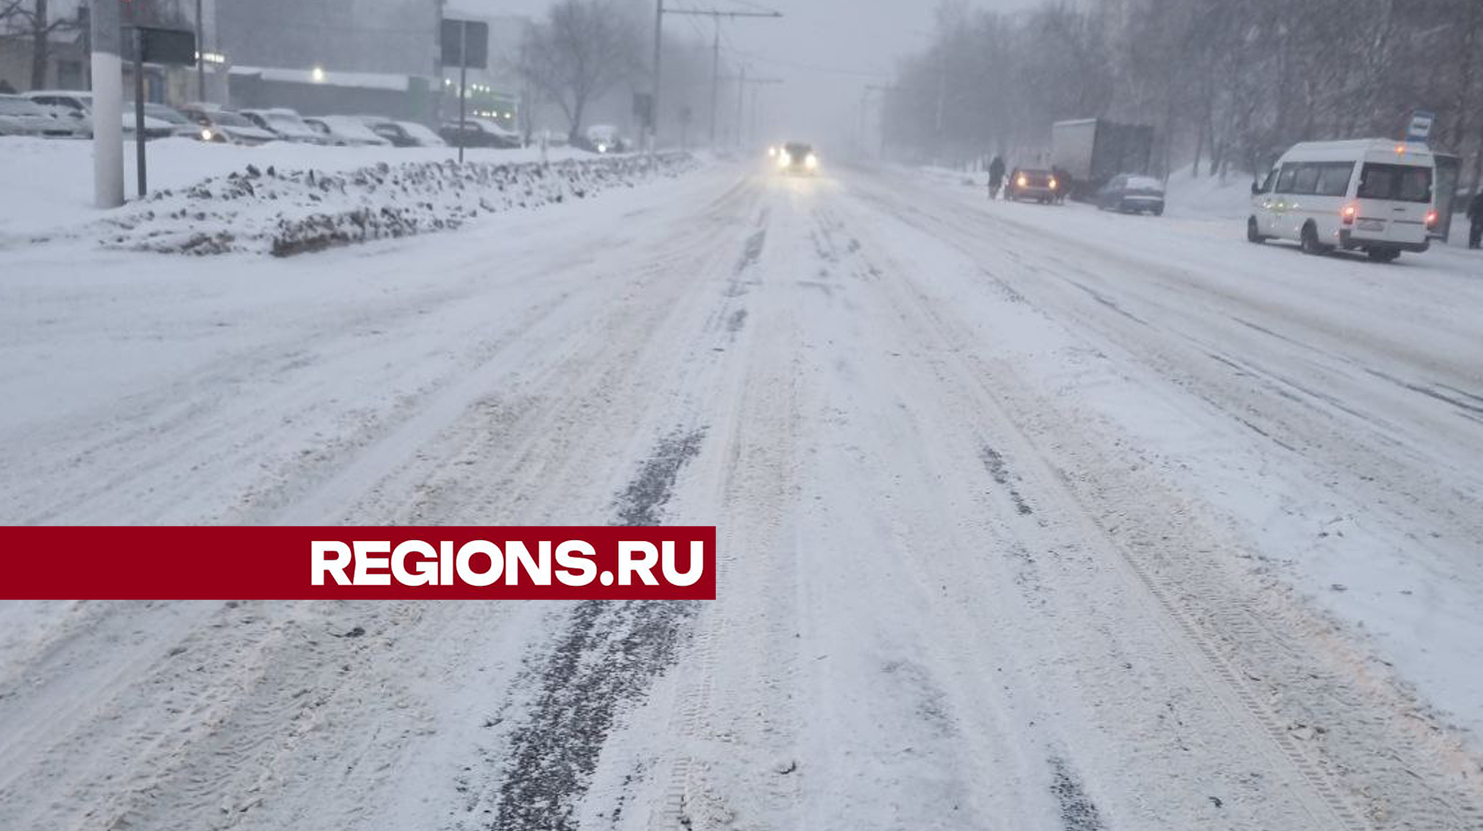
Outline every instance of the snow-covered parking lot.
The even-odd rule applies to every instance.
[[[0,523],[586,525],[634,520],[719,527],[719,599],[708,603],[0,603],[0,829],[509,829],[1479,829],[1483,813],[1483,259],[1451,245],[1386,266],[1244,241],[1241,222],[1171,203],[1163,219],[991,201],[949,175],[838,165],[816,178],[783,178],[749,164],[713,161],[669,178],[474,219],[456,230],[279,259],[245,252],[204,258],[103,249],[97,236],[55,232],[78,207],[0,200]],[[662,488],[628,487],[659,469]]]

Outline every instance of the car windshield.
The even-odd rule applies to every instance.
[[[171,107],[155,104],[146,104],[145,111],[147,116],[168,122],[174,124],[188,124],[189,122],[181,113]]]
[[[221,110],[207,112],[207,117],[214,123],[222,126],[250,128],[257,126],[244,116],[234,112]]]
[[[1483,0],[0,0],[0,93],[54,98],[45,120],[0,114],[0,831],[1483,831]],[[136,98],[161,119],[146,130],[118,103]]]
[[[0,114],[11,115],[45,116],[46,111],[33,102],[25,98],[10,96],[0,96]]]
[[[412,138],[421,142],[427,142],[440,143],[441,139],[437,134],[427,127],[421,124],[406,122],[398,122],[392,127],[398,127]]]
[[[297,115],[292,113],[270,111],[263,114],[268,122],[274,126],[288,131],[301,133],[314,132],[310,126]]]
[[[376,141],[380,138],[374,131],[362,122],[352,119],[337,119],[327,119],[325,123],[336,133],[346,137],[361,140],[369,140]]]

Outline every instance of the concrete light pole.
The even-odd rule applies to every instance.
[[[122,61],[121,56],[122,34],[121,3],[117,0],[91,0],[90,25],[94,155],[95,201],[99,208],[116,208],[124,203],[123,137],[122,122]]]

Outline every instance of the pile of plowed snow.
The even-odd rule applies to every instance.
[[[585,198],[606,190],[633,187],[657,176],[672,178],[691,170],[699,163],[688,153],[660,154],[653,165],[645,155],[539,163],[437,162],[381,163],[349,171],[259,169],[254,165],[180,189],[159,191],[126,213],[103,221],[102,244],[112,248],[198,255],[244,252],[289,256],[336,246],[452,229],[482,215]]]

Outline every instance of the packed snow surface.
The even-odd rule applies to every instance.
[[[1163,219],[991,201],[956,175],[832,166],[817,178],[791,178],[745,164],[715,163],[582,199],[473,217],[456,230],[276,259],[252,250],[203,259],[105,248],[76,229],[86,188],[69,179],[3,198],[0,297],[0,521],[11,523],[716,524],[720,596],[710,603],[0,603],[0,829],[204,829],[1037,829],[1048,831],[1235,829],[1476,829],[1483,826],[1483,261],[1451,245],[1388,265],[1245,242],[1239,214],[1171,205]],[[439,162],[381,151],[251,163],[350,174],[379,164]],[[180,189],[243,169],[243,152],[212,159],[182,145]]]

